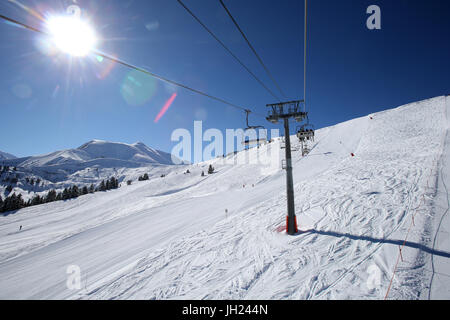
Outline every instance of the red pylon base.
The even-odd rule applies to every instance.
[[[298,233],[298,229],[296,216],[294,216],[295,234],[296,233]],[[289,225],[289,216],[286,216],[286,233],[288,233]]]

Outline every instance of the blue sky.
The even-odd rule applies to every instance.
[[[97,139],[130,143],[141,141],[154,148],[170,151],[176,143],[170,141],[172,130],[179,128],[193,129],[193,120],[203,120],[203,128],[241,128],[245,126],[245,113],[183,89],[171,87],[160,81],[137,74],[122,66],[98,61],[95,57],[75,58],[45,50],[45,40],[33,32],[0,22],[0,98],[1,127],[0,150],[20,156],[40,154],[62,149],[77,147],[90,140]],[[450,93],[450,40],[449,1],[375,0],[309,0],[308,84],[307,95],[311,122],[319,128],[419,100]],[[261,113],[266,114],[266,104],[277,102],[174,0],[117,0],[101,1],[77,0],[76,4],[82,9],[82,16],[89,19],[102,39],[98,49],[153,72]],[[226,0],[226,4],[288,97],[292,99],[301,99],[303,95],[303,1],[285,0]],[[245,63],[276,93],[276,89],[220,5],[217,0],[184,0],[187,6]],[[44,15],[63,13],[74,1],[51,0],[44,1],[21,0],[22,4]],[[13,3],[1,1],[0,13],[41,28],[41,22]],[[367,7],[373,3],[381,7],[382,30],[366,29]],[[177,96],[170,108],[157,124],[152,121],[175,91]],[[127,95],[125,88],[132,86],[129,79],[138,79],[142,88],[134,88],[134,96]],[[260,117],[252,117],[250,122],[276,128]]]

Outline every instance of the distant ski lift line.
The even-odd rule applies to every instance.
[[[171,84],[181,87],[195,93],[202,95],[211,99],[222,103],[240,110],[245,112],[249,109],[229,102],[225,100],[211,95],[176,82],[158,75],[147,70],[133,65],[117,58],[115,58],[99,51],[94,49],[90,51],[96,55],[135,70]],[[26,24],[0,14],[0,18],[11,23],[18,25],[26,29],[42,34],[46,36],[50,36],[49,34],[37,28],[35,28]],[[262,117],[266,117],[263,115],[258,113],[252,112],[254,114]]]

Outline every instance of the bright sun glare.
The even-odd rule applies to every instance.
[[[97,39],[93,30],[87,23],[75,17],[68,17],[63,16],[59,17],[53,17],[47,21],[47,26],[55,44],[59,49],[74,56],[86,56],[94,47],[96,45]]]

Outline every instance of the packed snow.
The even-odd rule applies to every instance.
[[[135,182],[111,191],[86,195],[75,199],[30,207],[0,217],[0,299],[385,299],[401,247],[408,235],[387,299],[450,299],[450,280],[449,204],[447,188],[450,184],[449,97],[437,97],[356,119],[317,131],[310,155],[302,158],[300,150],[293,152],[295,204],[300,233],[289,237],[283,230],[286,214],[285,173],[277,156],[282,142],[278,140],[237,154],[192,165],[174,166],[154,165],[116,169],[135,174],[149,173],[151,180]],[[85,153],[98,157],[97,142],[78,148],[75,154],[85,163]],[[81,289],[68,286],[70,266],[80,267]],[[39,160],[45,166],[61,163],[65,155],[53,154]],[[125,161],[134,161],[133,153],[121,149],[104,156],[111,159],[121,155]],[[210,164],[216,169],[214,174],[206,174]],[[146,153],[147,149],[135,144],[136,149]],[[247,159],[264,160],[255,164]],[[408,232],[414,215],[414,226]],[[79,171],[80,178],[88,171]]]

